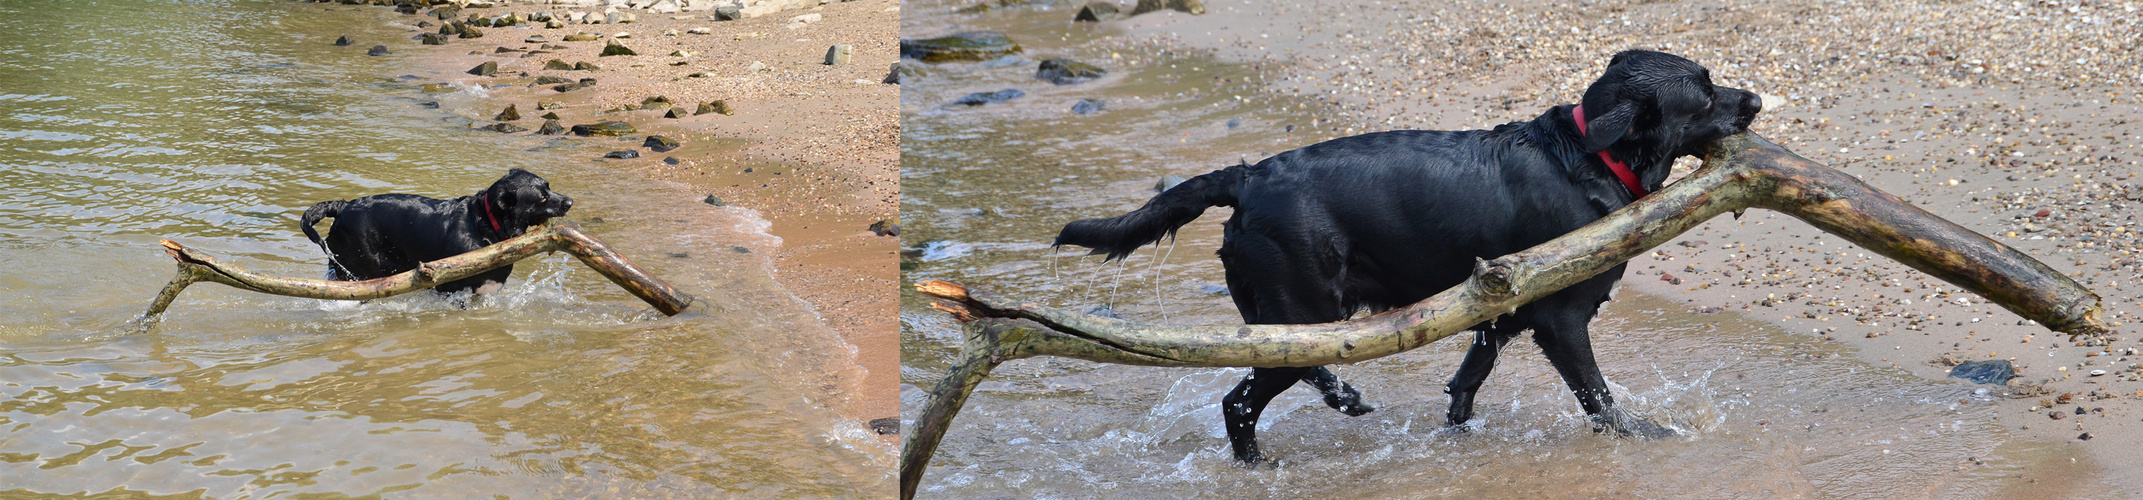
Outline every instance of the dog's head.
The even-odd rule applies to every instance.
[[[1760,96],[1745,90],[1713,85],[1707,68],[1682,57],[1655,51],[1631,50],[1615,54],[1603,75],[1587,89],[1581,102],[1588,122],[1582,145],[1588,154],[1612,148],[1615,155],[1634,165],[1649,167],[1657,172],[1640,172],[1647,184],[1656,185],[1664,180],[1668,164],[1676,157],[1700,154],[1703,146],[1721,138],[1745,131],[1762,106]]]
[[[502,229],[518,234],[523,228],[543,224],[552,218],[564,216],[573,204],[570,197],[552,191],[547,181],[535,174],[519,169],[513,169],[503,177],[479,194],[480,203],[484,203],[489,216],[497,218],[497,223]]]

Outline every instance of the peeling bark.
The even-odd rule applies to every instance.
[[[1421,347],[1597,275],[1666,242],[1717,215],[1758,207],[1783,212],[1867,249],[1971,291],[2049,329],[2074,335],[2107,333],[2097,295],[2034,258],[1871,187],[1852,176],[1801,157],[1751,132],[1713,143],[1702,168],[1665,188],[1564,236],[1520,252],[1478,263],[1468,281],[1410,306],[1352,321],[1306,325],[1160,326],[1099,317],[1022,302],[943,281],[916,283],[916,290],[935,299],[934,306],[966,324],[967,335],[958,361],[933,391],[911,432],[905,432],[900,477],[902,498],[912,498],[943,434],[973,389],[998,365],[1013,359],[1046,355],[1132,365],[1222,367],[1312,366],[1365,361]]]

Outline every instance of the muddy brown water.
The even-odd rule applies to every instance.
[[[1960,498],[2089,497],[2108,491],[2072,445],[2019,440],[1994,422],[1998,393],[1955,380],[1929,380],[1857,360],[1847,348],[1733,313],[1699,314],[1677,301],[1623,291],[1593,325],[1594,346],[1619,399],[1639,413],[1683,431],[1682,437],[1651,441],[1615,439],[1591,433],[1573,399],[1528,338],[1512,344],[1482,392],[1468,432],[1445,429],[1442,387],[1462,357],[1465,342],[1447,342],[1337,370],[1380,409],[1352,419],[1324,407],[1315,392],[1299,386],[1277,398],[1260,424],[1260,438],[1276,467],[1245,469],[1231,461],[1217,402],[1248,370],[1128,367],[1057,358],[1022,359],[1002,366],[977,391],[947,434],[920,489],[922,497],[1387,497]],[[1150,35],[1066,22],[1076,8],[1065,1],[963,14],[967,2],[918,2],[905,6],[903,37],[925,37],[978,29],[1006,31],[1026,48],[1020,55],[994,61],[934,64],[903,84],[904,280],[946,279],[1056,306],[1163,324],[1237,323],[1214,253],[1228,209],[1214,208],[1172,242],[1149,248],[1118,264],[1048,247],[1057,229],[1070,220],[1123,213],[1146,201],[1161,176],[1189,176],[1329,138],[1335,133],[1311,103],[1259,90],[1264,61],[1238,62],[1156,41]],[[908,291],[902,291],[903,410],[912,419],[958,350],[959,326]],[[1112,74],[1094,83],[1059,87],[1034,78],[1036,63],[1046,57],[1070,57],[1107,67]],[[1022,89],[1024,98],[976,107],[945,105],[963,94]],[[1076,99],[1104,99],[1107,111],[1081,117],[1068,109]],[[1204,24],[1255,26],[1250,19],[1207,19]],[[1215,7],[1208,16],[1255,16]]]
[[[114,0],[91,2],[0,1],[0,158],[0,496],[97,494],[256,497],[287,495],[541,498],[754,496],[871,497],[890,494],[893,449],[839,412],[861,379],[852,351],[772,276],[766,257],[779,243],[753,211],[705,206],[682,187],[631,179],[590,160],[612,145],[466,130],[484,90],[462,84],[451,93],[423,94],[417,85],[452,81],[402,78],[399,56],[366,57],[372,44],[409,51],[416,44],[381,9],[284,2]],[[392,191],[447,197],[471,194],[515,166],[538,172],[578,201],[571,217],[649,270],[710,303],[704,312],[666,319],[563,254],[523,261],[505,290],[464,309],[426,293],[357,304],[273,297],[206,284],[188,289],[153,332],[125,331],[174,270],[155,242],[168,237],[252,270],[317,278],[325,260],[294,226],[303,209],[315,202]],[[359,40],[355,47],[332,46],[340,34]]]

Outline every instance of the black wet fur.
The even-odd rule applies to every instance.
[[[1602,149],[1628,164],[1648,191],[1656,191],[1669,175],[1674,158],[1698,154],[1705,144],[1746,129],[1762,105],[1754,92],[1711,85],[1708,70],[1682,57],[1647,50],[1616,53],[1603,75],[1582,96],[1590,133],[1580,136],[1569,105],[1555,106],[1533,120],[1473,131],[1390,131],[1335,139],[1192,178],[1160,194],[1135,211],[1117,217],[1076,221],[1065,226],[1054,244],[1085,246],[1113,261],[1168,236],[1212,206],[1237,207],[1225,226],[1221,250],[1229,289],[1243,319],[1250,324],[1301,324],[1340,321],[1361,310],[1379,311],[1409,305],[1466,280],[1478,259],[1493,259],[1556,238],[1636,199],[1597,156]],[[1587,326],[1626,268],[1619,267],[1476,327],[1476,339],[1445,391],[1452,396],[1447,423],[1460,426],[1472,417],[1473,395],[1491,371],[1501,346],[1527,329],[1589,415],[1604,429],[1628,435],[1659,436],[1665,429],[1617,409],[1592,354]],[[1323,367],[1257,368],[1223,399],[1223,415],[1236,459],[1252,464],[1264,460],[1255,440],[1256,419],[1272,398],[1298,381],[1311,381],[1334,407],[1355,415],[1369,411],[1356,392]]]
[[[385,194],[318,203],[307,210],[299,223],[306,236],[330,254],[330,279],[361,280],[384,277],[415,269],[421,264],[475,250],[525,233],[528,227],[543,224],[552,218],[563,216],[573,206],[570,197],[551,191],[548,182],[535,174],[517,168],[475,195],[442,200],[409,194]],[[487,284],[504,284],[513,269],[508,266],[437,286],[435,290],[445,293],[479,289]],[[319,236],[313,226],[325,218],[335,219],[325,239]]]

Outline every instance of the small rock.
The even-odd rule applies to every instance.
[[[2087,441],[2093,439],[2093,435],[2087,432],[2084,432],[2077,436],[2077,440]]]
[[[640,107],[644,109],[653,109],[659,107],[668,107],[674,102],[665,96],[658,96],[647,97],[640,103]]]
[[[367,53],[368,56],[382,56],[390,54],[390,52],[386,46],[382,45],[377,45],[369,50]]]
[[[539,117],[548,120],[558,120],[562,118],[554,112],[547,112]]]
[[[484,128],[502,133],[518,133],[529,130],[524,127],[519,126],[509,123],[500,122]]]
[[[600,70],[600,67],[592,63],[586,61],[583,61],[575,63],[574,68],[575,70],[588,71],[593,71]]]
[[[878,236],[897,236],[900,234],[898,223],[890,220],[882,219],[870,225],[868,229]]]
[[[1105,69],[1066,58],[1052,58],[1041,61],[1035,77],[1060,85],[1079,83],[1099,78],[1107,73]]]
[[[621,150],[608,153],[604,155],[604,158],[625,159],[636,159],[640,157],[640,154],[635,150]]]
[[[2049,217],[2051,213],[2050,209],[2045,208],[2041,208],[2032,215],[2035,218],[2042,218]]]
[[[552,19],[545,22],[545,28],[550,29],[560,29],[565,28],[567,24],[564,20],[558,19]]]
[[[707,204],[718,207],[726,206],[726,203],[720,198],[709,193],[702,201]]]
[[[565,36],[562,41],[569,42],[594,41],[600,39],[602,35],[582,32]]]
[[[755,61],[747,67],[746,72],[759,72],[768,70],[768,66],[762,62],[758,61]]]
[[[487,61],[467,71],[468,74],[480,76],[493,76],[497,73],[498,64],[494,61]]]
[[[900,43],[901,57],[935,63],[951,61],[983,61],[1021,52],[1021,47],[1004,34],[996,32],[979,31],[960,33],[942,37],[923,39],[902,39]]]
[[[2007,360],[1996,359],[1966,362],[1958,365],[1950,371],[1949,376],[1963,379],[1979,384],[2006,385],[2015,375],[2014,366]]]
[[[540,35],[535,35],[524,38],[524,43],[542,44],[550,41],[547,37]]]
[[[571,127],[571,132],[576,135],[585,136],[601,135],[606,136],[621,136],[635,133],[636,129],[629,123],[621,121],[605,121],[600,123],[576,125]]]
[[[599,56],[637,56],[636,52],[629,48],[613,40],[607,44]]]
[[[498,47],[494,49],[494,54],[499,54],[521,52],[527,52],[525,50],[506,47]]]
[[[1093,99],[1083,99],[1074,103],[1071,109],[1075,114],[1084,115],[1102,111],[1105,105],[1104,101]]]
[[[733,110],[729,107],[724,100],[716,100],[709,102],[703,102],[693,114],[698,115],[710,113],[716,113],[727,116],[733,115]]]
[[[481,30],[474,26],[463,26],[460,32],[457,36],[464,39],[475,38],[480,38],[485,35]]]
[[[574,66],[561,60],[553,59],[546,62],[543,69],[548,70],[573,70]]]
[[[539,101],[537,104],[536,109],[541,110],[561,109],[567,106],[563,103],[558,101]]]
[[[674,139],[658,135],[650,135],[645,140],[642,146],[648,148],[656,152],[666,152],[681,147],[681,143]]]
[[[743,18],[741,6],[734,4],[725,4],[715,7],[713,18],[718,21],[733,21]]]
[[[663,159],[663,163],[670,165],[678,165],[682,163],[681,160],[673,156],[668,156]]]
[[[702,35],[706,35],[711,34],[711,28],[703,27],[696,27],[685,31],[689,34]]]
[[[1004,102],[1024,96],[1024,92],[1017,89],[1006,89],[993,92],[972,93],[955,100],[950,104],[970,106],[979,106],[995,102]]]
[[[339,46],[349,46],[355,42],[345,35],[338,38],[334,43],[334,45]]]
[[[425,33],[420,36],[421,44],[426,45],[445,45],[447,39],[442,35],[434,33]]]
[[[1112,3],[1100,1],[1094,1],[1086,4],[1075,14],[1074,21],[1081,22],[1099,22],[1108,21],[1116,18],[1119,12],[1118,8]]]
[[[671,107],[665,114],[665,118],[678,119],[690,116],[693,114],[686,111],[681,107]]]
[[[560,123],[558,119],[554,118],[549,118],[540,126],[536,133],[543,135],[558,135],[567,131]]]
[[[672,57],[683,57],[687,58],[692,57],[697,54],[686,50],[677,50],[668,55]]]
[[[869,421],[869,425],[872,430],[878,434],[883,435],[898,435],[900,431],[900,419],[897,417],[887,417],[885,418],[879,418]]]
[[[849,63],[851,59],[852,46],[848,44],[837,44],[830,46],[825,55],[824,64],[829,65],[840,65]]]
[[[515,104],[510,104],[493,119],[500,121],[516,121],[521,119]]]
[[[921,68],[917,65],[908,63],[905,61],[895,61],[889,68],[889,73],[882,82],[888,84],[899,84],[905,79],[921,76]]]
[[[535,86],[552,85],[572,82],[572,80],[557,76],[543,75],[537,77],[535,81],[529,86]]]
[[[1194,15],[1201,15],[1205,12],[1202,2],[1198,0],[1139,0],[1129,16],[1135,16],[1150,12],[1165,10],[1173,10]]]

